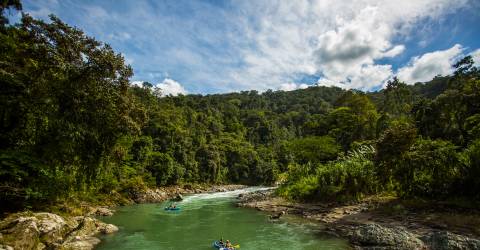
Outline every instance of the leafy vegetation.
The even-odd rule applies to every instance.
[[[24,14],[20,24],[10,25],[3,16],[0,25],[0,202],[12,210],[31,206],[36,207],[74,197],[106,196],[115,193],[129,195],[149,187],[190,183],[224,183],[269,184],[279,181],[283,183],[278,193],[286,197],[300,200],[323,199],[350,199],[387,190],[406,197],[444,198],[451,196],[466,196],[478,199],[480,172],[480,74],[469,56],[455,64],[457,70],[453,76],[437,77],[427,84],[406,85],[395,78],[381,91],[369,93],[318,86],[289,92],[269,90],[263,93],[248,91],[227,94],[174,96],[161,97],[161,90],[146,81],[141,87],[128,84],[133,71],[121,55],[113,51],[111,47],[85,35],[82,31],[69,26],[53,16],[48,24]],[[19,1],[7,1],[1,5],[1,13],[9,7],[21,9]]]
[[[289,169],[286,180],[279,190],[280,194],[291,199],[304,200],[318,199],[323,200],[355,199],[364,195],[382,192],[394,192],[403,197],[420,197],[430,199],[447,199],[451,197],[468,197],[479,200],[480,196],[471,190],[478,190],[479,169],[478,138],[480,103],[480,71],[474,65],[471,57],[466,57],[453,66],[457,69],[452,77],[437,77],[424,85],[407,86],[396,78],[389,82],[385,90],[367,94],[376,104],[377,108],[369,112],[375,124],[376,136],[372,138],[367,129],[361,129],[360,135],[348,137],[352,138],[343,148],[348,151],[347,157],[339,156],[337,160],[323,164],[309,165],[308,170],[298,174],[298,169],[306,169],[299,166]],[[360,113],[356,113],[346,131],[351,133],[361,120],[368,121],[368,119],[359,119]],[[334,109],[329,114],[343,109],[346,114],[347,107]],[[365,151],[367,145],[373,145],[375,150]],[[342,127],[337,123],[332,127],[333,131]],[[342,143],[342,137],[337,137],[337,142]],[[367,110],[365,105],[361,110]]]

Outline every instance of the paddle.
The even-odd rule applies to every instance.
[[[231,246],[236,249],[239,249],[240,247],[240,245],[239,244]],[[232,249],[230,248],[223,248],[224,249]],[[222,248],[221,248],[221,249],[222,249]]]

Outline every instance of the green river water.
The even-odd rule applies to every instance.
[[[189,195],[178,205],[182,210],[173,212],[163,210],[167,203],[155,204],[144,204],[127,206],[118,208],[116,213],[110,217],[102,218],[103,221],[117,225],[121,229],[117,233],[103,237],[102,242],[96,249],[106,250],[111,249],[128,249],[149,250],[153,249],[178,250],[211,250],[213,241],[221,237],[228,239],[235,244],[240,244],[240,250],[297,250],[342,249],[348,249],[348,245],[344,240],[327,236],[321,233],[319,229],[320,226],[293,216],[284,216],[281,220],[273,222],[269,220],[268,214],[247,208],[239,208],[235,206],[234,200],[240,193],[255,190],[259,188],[248,188],[250,189],[219,193]]]

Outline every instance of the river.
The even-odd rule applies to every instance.
[[[117,225],[121,230],[113,235],[104,236],[101,243],[96,249],[102,250],[123,249],[150,250],[154,249],[175,250],[213,250],[212,242],[222,237],[240,245],[240,250],[309,250],[332,249],[348,249],[348,244],[343,240],[322,234],[319,229],[320,225],[292,216],[284,216],[280,221],[270,221],[267,214],[253,209],[235,207],[234,200],[240,193],[257,190],[260,188],[249,188],[247,189],[218,193],[189,195],[185,197],[184,201],[178,203],[181,211],[165,211],[164,208],[169,202],[157,204],[143,204],[120,207],[113,216],[102,218],[105,222]]]

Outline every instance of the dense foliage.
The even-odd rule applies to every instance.
[[[427,84],[406,85],[397,79],[390,81],[384,90],[369,93],[317,86],[289,92],[269,90],[261,94],[255,91],[213,95],[161,96],[161,90],[146,82],[141,86],[128,85],[133,69],[125,65],[124,58],[109,46],[87,36],[80,30],[70,27],[53,15],[48,23],[24,15],[20,24],[8,25],[4,17],[0,26],[0,202],[18,208],[43,204],[77,196],[106,195],[116,192],[129,195],[143,188],[188,183],[227,183],[268,184],[282,182],[279,193],[293,199],[350,199],[387,190],[406,196],[440,198],[457,195],[477,198],[480,185],[480,74],[469,56],[455,65],[457,70],[453,76],[437,77]],[[1,11],[10,6],[22,8],[17,1],[5,2]]]
[[[294,165],[289,168],[284,183],[279,190],[280,194],[286,197],[299,200],[321,199],[325,200],[354,199],[365,195],[383,192],[393,192],[404,197],[420,197],[434,199],[443,199],[451,197],[470,197],[476,199],[480,198],[476,191],[479,187],[479,175],[480,81],[480,70],[474,66],[472,58],[468,56],[453,66],[457,69],[452,77],[437,77],[428,83],[409,86],[394,78],[383,91],[366,94],[377,105],[370,109],[372,129],[376,131],[373,137],[369,132],[370,125],[362,128],[358,136],[346,137],[351,139],[343,145],[347,154],[327,163],[316,163],[309,161],[309,165],[301,166]],[[362,121],[370,121],[358,117],[362,113],[356,113],[349,124],[351,134]],[[339,129],[342,125],[335,124],[332,129]],[[368,106],[364,105],[360,110],[366,112]],[[342,143],[342,137],[337,137],[337,142]],[[338,108],[328,114],[335,112],[343,108]],[[353,99],[350,95],[347,100]],[[327,125],[329,120],[324,119]]]

